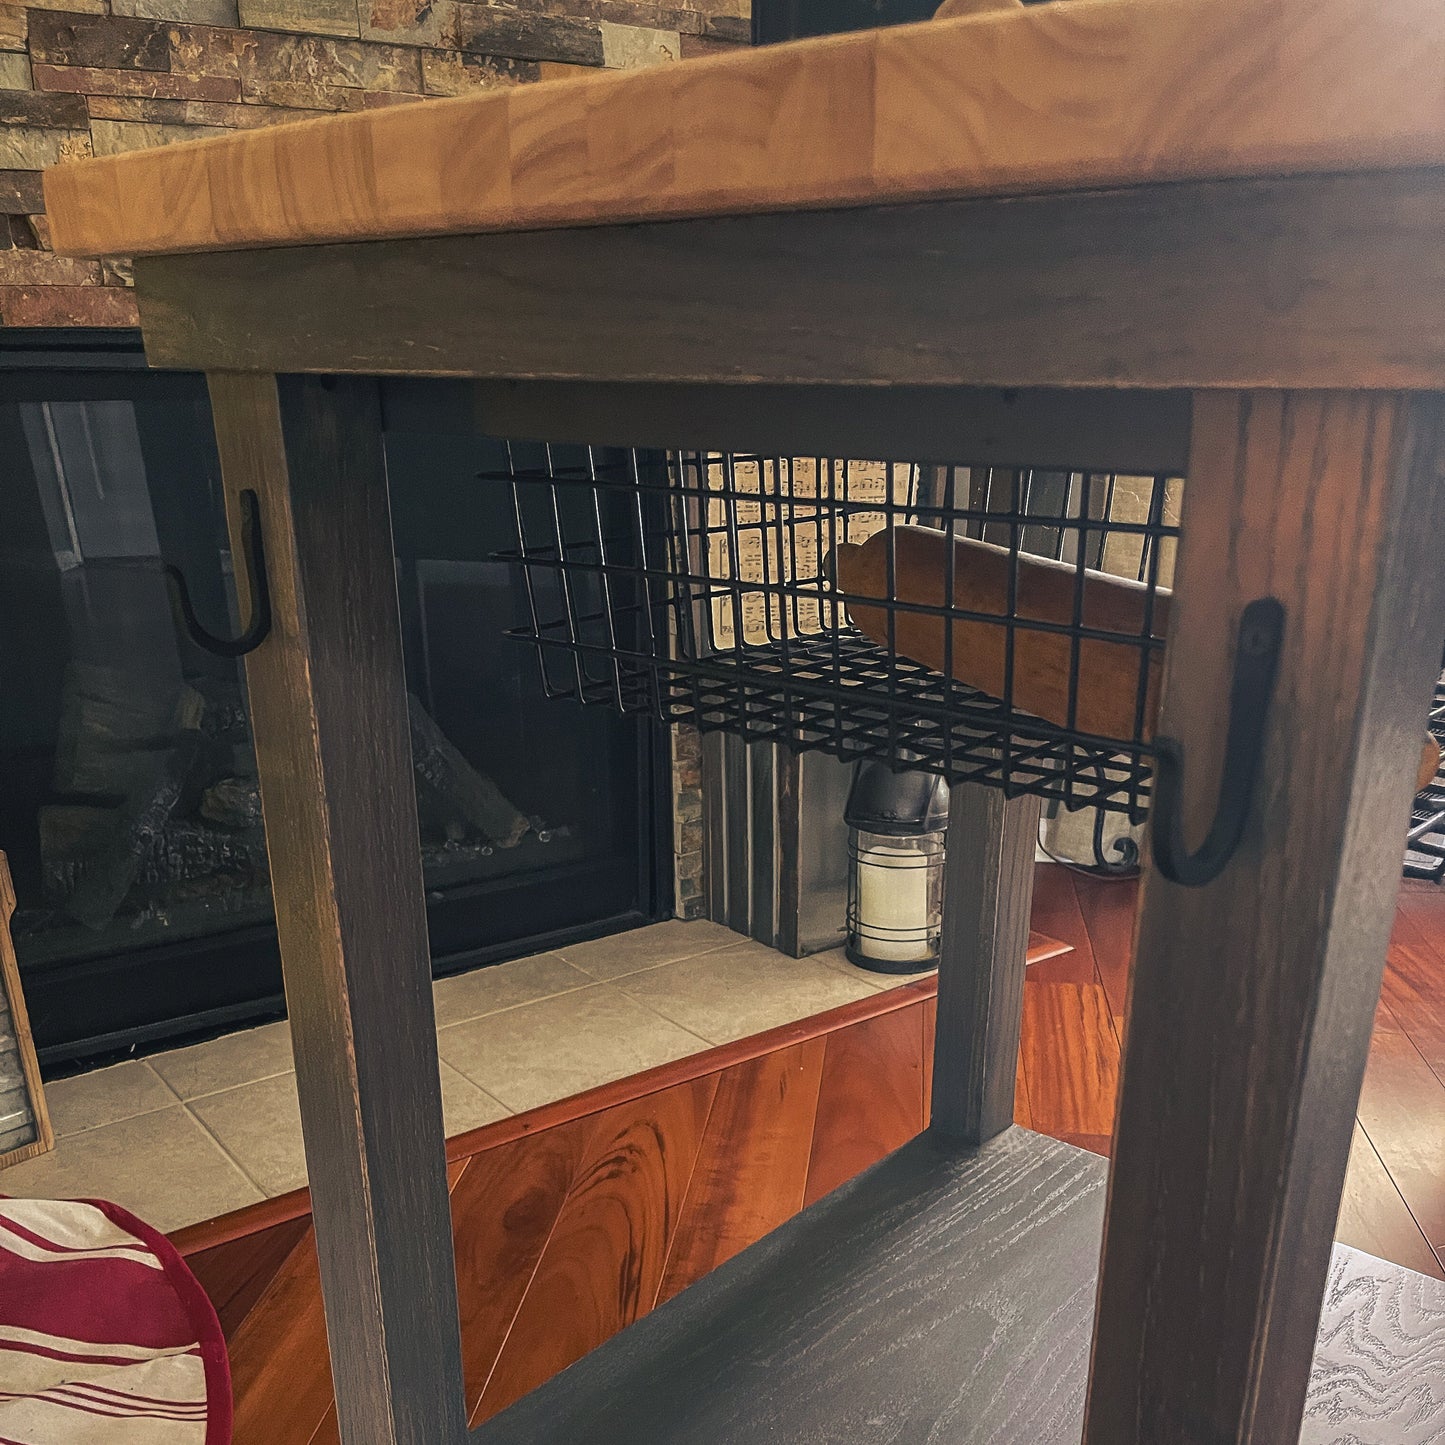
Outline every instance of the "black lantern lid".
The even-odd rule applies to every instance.
[[[945,779],[935,774],[918,771],[893,772],[884,762],[860,762],[856,767],[844,813],[845,822],[851,827],[886,836],[916,836],[946,830],[948,820],[949,790]]]

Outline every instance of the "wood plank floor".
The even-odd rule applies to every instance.
[[[449,1175],[462,1316],[468,1413],[479,1423],[920,1130],[927,1113],[935,986],[915,983],[487,1127],[449,1143]],[[1400,902],[1340,1220],[1339,1238],[1369,1252],[1445,1279],[1445,890],[1407,883]],[[176,1241],[216,1303],[230,1344],[237,1410],[236,1445],[329,1445],[337,1439],[312,1234],[304,1191],[177,1234]],[[1073,948],[1029,967],[1017,1115],[1021,1123],[1107,1155],[1124,1027],[1135,887],[1039,867],[1034,926]]]

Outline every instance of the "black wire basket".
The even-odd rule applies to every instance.
[[[1152,736],[1183,483],[1180,477],[687,451],[664,453],[512,443],[507,471],[487,475],[511,484],[518,546],[503,556],[523,570],[529,617],[521,635],[535,645],[548,694],[854,759],[871,759],[1056,799],[1069,808],[1095,806],[1141,818],[1147,810],[1154,753]]]

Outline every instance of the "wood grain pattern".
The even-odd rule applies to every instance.
[[[1445,1084],[1431,1069],[1385,1003],[1377,1011],[1367,1067],[1357,1111],[1360,1124],[1409,1208],[1415,1221],[1436,1254],[1445,1257],[1445,1121]]]
[[[1090,941],[1097,979],[1105,990],[1119,1037],[1124,1038],[1129,979],[1133,954],[1138,888],[1134,879],[1106,880],[1084,878],[1074,875],[1073,882],[1077,905]]]
[[[452,1197],[453,1237],[457,1268],[467,1413],[472,1420],[575,1178],[593,1124],[589,1118],[558,1125],[540,1135],[494,1148],[473,1157]]]
[[[727,1241],[726,1255],[750,1244],[801,1204],[810,1158],[832,1169],[813,1132],[784,1143],[773,1115],[763,1108],[728,1108],[723,1097],[731,1086],[743,1100],[759,1097],[741,1081],[779,1077],[767,1067],[769,1046],[780,1054],[809,1053],[819,1066],[828,1040],[869,1034],[911,1031],[902,1020],[915,1017],[923,1061],[931,1056],[932,997],[912,984],[813,1019],[811,1037],[799,1040],[796,1025],[749,1041],[751,1053],[734,1044],[699,1055],[686,1075],[673,1066],[582,1097],[533,1111],[525,1129],[508,1119],[455,1139],[452,1201],[469,1406],[473,1407],[501,1348],[580,1157],[577,1141],[604,1110],[717,1073],[720,1083],[676,1232],[661,1294],[667,1298],[680,1275],[683,1238],[691,1234],[707,1253],[710,1231]],[[269,1421],[269,1434],[250,1445],[332,1445],[337,1437],[322,1333],[314,1323],[308,1361],[290,1328],[298,1297],[280,1290],[259,1296],[250,1306],[240,1376],[251,1418]],[[314,1249],[304,1215],[295,1218],[268,1201],[219,1222],[178,1232],[234,1339],[239,1332],[238,1308],[225,1306],[230,1281],[273,1277],[296,1250],[311,1256],[310,1287],[316,1288]],[[1405,1211],[1424,1192],[1423,1218],[1439,1184],[1416,1171],[1393,1177],[1367,1142],[1346,1180],[1338,1237],[1394,1264],[1430,1265],[1420,1234]],[[1086,922],[1099,913],[1086,899],[1093,893],[1112,899],[1103,929],[1088,935],[1095,959],[1103,966],[1120,912],[1128,912],[1136,890],[1132,882],[1097,882],[1052,865],[1040,865],[1035,899],[1048,898],[1057,919],[1066,889],[1075,889]],[[892,1069],[916,1075],[920,1062],[893,1051],[869,1055],[852,1041],[835,1052],[857,1058],[852,1077],[872,1086],[852,1092],[854,1121],[859,1138],[882,1139],[869,1110],[908,1086]],[[1415,1112],[1381,1108],[1371,1117],[1378,1146],[1390,1157],[1406,1157],[1441,1134],[1444,1112],[1411,1093]],[[1406,920],[1406,895],[1400,905],[1423,987],[1445,998],[1445,962],[1428,949],[1433,938],[1445,939],[1445,893],[1424,894]],[[1041,1009],[1026,1014],[1016,1093],[1016,1120],[1028,1127],[1028,1090],[1023,1059],[1036,1050],[1077,1047],[1056,1034],[1035,1037],[1035,1030],[1082,1017],[1065,1009]],[[265,1390],[288,1390],[290,1376],[277,1370],[258,1382],[253,1370],[273,1350],[292,1359],[306,1408],[265,1405]],[[601,1253],[591,1272],[614,1270],[617,1241],[600,1233],[587,1236],[587,1247]],[[1058,1132],[1063,1141],[1104,1156],[1110,1151],[1108,1135]],[[1052,1070],[1034,1081],[1046,1116],[1062,1112],[1050,1094]],[[1070,981],[1039,979],[1031,969],[1028,986],[1037,992],[1078,987]],[[801,1119],[806,1095],[792,1090],[780,1111]],[[843,1130],[838,1142],[858,1164],[876,1162],[860,1156]]]
[[[1098,981],[1091,936],[1083,918],[1075,877],[1067,869],[1051,863],[1036,863],[1034,867],[1034,891],[1031,917],[1035,927],[1068,944],[1068,951],[1045,960],[1031,961],[1027,977],[1033,982],[1091,984]]]
[[[1029,1083],[1032,1127],[1048,1135],[1109,1135],[1113,1128],[1119,1073],[1119,1046],[1103,989],[1096,984],[1046,983],[1027,980],[1024,986],[1023,1068]]]
[[[152,364],[173,367],[620,382],[1019,387],[1445,387],[1445,237],[1440,171],[1414,171],[1189,184],[1043,196],[492,235],[455,236],[139,259],[136,272],[141,319]]]
[[[1012,1128],[976,1151],[946,1147],[924,1135],[835,1192],[496,1420],[488,1445],[575,1439],[706,1445],[762,1440],[792,1445],[822,1441],[950,1441],[962,1445],[1060,1445],[1080,1415],[1106,1166],[1096,1157]]]
[[[1412,1040],[1437,1077],[1445,1081],[1445,992],[1439,984],[1440,969],[1445,966],[1445,942],[1436,933],[1423,930],[1411,911],[1409,891],[1403,892],[1390,947],[1389,963],[1382,986],[1382,998],[1398,1022],[1408,1031]]]
[[[813,1203],[922,1132],[927,1118],[923,1111],[923,1076],[932,1058],[923,1052],[922,1019],[918,1009],[882,1016],[855,1029],[831,1035],[827,1041],[804,1202]]]
[[[1277,0],[1269,5],[1213,0],[1098,0],[833,37],[626,74],[600,75],[252,131],[181,146],[51,168],[45,198],[57,250],[73,255],[130,254],[624,221],[802,207],[837,207],[949,195],[1004,194],[1229,176],[1384,167],[1445,162],[1445,116],[1437,80],[1445,53],[1445,20],[1431,0],[1400,0],[1385,9],[1362,0]]]
[[[1392,1269],[1357,1251],[1336,1247],[1330,1268],[1299,1445],[1353,1445],[1357,1441],[1380,1441],[1395,1445],[1430,1445],[1445,1433],[1445,1393],[1441,1389],[1441,1361],[1445,1359],[1445,1285]]]
[[[674,1234],[669,1243],[667,1263],[655,1302],[663,1302],[797,1213],[804,1199],[826,1053],[833,1038],[850,1037],[890,1019],[911,1020],[918,1010],[910,1009],[774,1053],[722,1074]],[[890,1066],[895,1060],[876,1061]]]
[[[332,1376],[314,1231],[309,1226],[258,1302],[228,1341],[234,1405],[234,1445],[306,1445],[334,1403]]]
[[[310,1218],[304,1215],[206,1249],[185,1254],[188,1265],[215,1307],[224,1336],[231,1338],[256,1305],[295,1248],[310,1234]]]
[[[328,1304],[326,1321],[343,1437],[396,1445],[460,1441],[465,1431],[434,1019],[387,496],[374,387],[356,382],[298,382],[280,393],[274,376],[220,375],[210,381],[233,547],[238,544],[240,490],[258,493],[271,581],[275,631],[245,662],[248,686],[319,1255]]]
[[[1187,834],[1197,841],[1217,800],[1234,637],[1241,607],[1262,595],[1281,599],[1288,619],[1250,821],[1236,856],[1210,885],[1183,889],[1151,871],[1144,879],[1112,1177],[1086,1440],[1089,1445],[1144,1445],[1172,1437],[1271,1445],[1297,1434],[1398,879],[1398,847],[1413,786],[1420,724],[1438,668],[1445,585],[1427,539],[1445,522],[1440,403],[1384,394],[1199,394],[1160,731],[1183,741]]]
[[[661,1285],[669,1247],[688,1188],[718,1081],[711,1075],[642,1102],[622,1106],[595,1119],[572,1183],[473,1417],[484,1421],[651,1310]]]
[[[10,920],[15,910],[16,900],[6,854],[0,850],[0,991],[8,1008],[10,1023],[18,1051],[20,1066],[34,1119],[35,1139],[0,1155],[0,1165],[15,1164],[53,1149],[54,1137],[22,989],[18,966],[10,931]]]
[[[1438,1278],[1445,1278],[1445,1272],[1364,1130],[1357,1121],[1354,1131],[1339,1215],[1334,1229],[1335,1238],[1344,1244],[1366,1248],[1415,1271]]]
[[[956,1141],[979,1145],[1013,1123],[1034,856],[1038,833],[1039,801],[1033,797],[1006,798],[1002,792],[960,783],[950,789],[949,839],[944,866],[944,906],[929,1122],[932,1132]]]

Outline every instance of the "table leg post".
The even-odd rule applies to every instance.
[[[1037,797],[1006,798],[1000,790],[962,783],[951,788],[945,864],[943,929],[940,960],[930,1128],[951,1139],[978,1146],[1013,1123],[1034,864],[1040,806]]]
[[[1298,1438],[1338,1207],[1400,872],[1405,825],[1445,614],[1445,570],[1439,567],[1445,410],[1437,398],[1361,393],[1198,393],[1160,730],[1184,744],[1183,818],[1189,847],[1204,835],[1218,795],[1236,628],[1249,601],[1274,595],[1286,609],[1279,671],[1244,841],[1222,872],[1204,887],[1180,887],[1150,868],[1144,880],[1106,1227],[1086,1431],[1086,1445],[1278,1445]]]
[[[239,545],[240,491],[257,493],[274,616],[274,632],[245,660],[341,1437],[358,1445],[453,1445],[466,1435],[429,956],[413,788],[389,510],[375,386],[365,381],[212,374],[210,387],[233,542]]]

